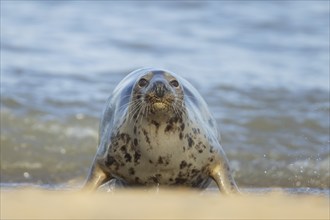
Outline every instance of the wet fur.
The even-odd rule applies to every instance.
[[[175,74],[164,70],[150,69],[137,70],[128,75],[116,88],[107,103],[100,125],[100,138],[98,151],[84,189],[94,189],[109,180],[114,179],[124,185],[141,185],[145,186],[176,185],[199,188],[205,188],[211,180],[215,180],[221,191],[227,193],[239,192],[231,174],[227,159],[221,147],[218,132],[215,121],[211,115],[204,100],[194,88],[187,81]],[[142,79],[150,83],[145,86],[140,86],[138,81]],[[173,80],[179,81],[179,86],[170,85]]]

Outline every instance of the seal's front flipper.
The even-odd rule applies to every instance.
[[[231,174],[229,166],[227,160],[221,160],[220,163],[215,166],[216,167],[211,168],[211,172],[210,174],[212,178],[216,183],[218,187],[221,192],[227,194],[231,194],[240,193],[234,179],[233,178]]]
[[[99,186],[108,181],[112,179],[112,176],[103,171],[99,164],[98,164],[96,160],[95,160],[93,165],[91,169],[85,184],[83,187],[83,190],[88,191],[92,191],[96,190]]]

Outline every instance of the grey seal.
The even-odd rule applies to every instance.
[[[119,83],[107,101],[100,123],[99,134],[99,146],[87,179],[83,188],[87,190],[95,190],[101,185],[111,180],[126,186],[181,186],[205,189],[213,179],[216,183],[220,191],[226,194],[240,192],[232,176],[227,158],[220,144],[220,137],[215,120],[212,116],[204,100],[196,89],[186,80],[174,73],[163,69],[143,68],[132,72]]]

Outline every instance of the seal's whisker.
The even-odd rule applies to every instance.
[[[128,113],[129,121],[132,122],[134,117],[136,116],[137,119],[137,117],[139,112],[143,106],[143,103],[139,102],[135,103],[131,106],[131,111]]]
[[[138,121],[141,117],[142,114],[143,116],[143,112],[145,108],[145,104],[144,106],[142,102],[141,105],[139,107],[137,112],[136,113],[136,121]]]
[[[134,100],[132,101],[128,101],[130,102],[125,103],[122,105],[118,107],[118,111],[121,111],[126,108],[130,106],[130,105],[134,105],[136,101]]]
[[[171,107],[176,116],[179,117],[179,109],[175,106],[177,105],[175,105],[171,106]]]
[[[183,107],[183,103],[180,99],[176,98],[174,104],[172,106],[173,111],[175,112],[176,116],[181,117],[181,116],[185,116],[186,112],[182,110],[184,109]]]
[[[139,111],[137,113],[136,121],[134,122],[139,123],[139,120],[143,121],[142,120],[146,106],[144,104],[140,109],[139,107]]]
[[[132,101],[131,100],[130,105],[127,112],[128,119],[131,123],[131,121],[135,113],[140,107],[142,104],[142,103],[134,101]]]
[[[133,118],[136,111],[138,111],[138,108],[134,106],[132,106],[132,107],[128,109],[127,113],[128,121],[131,122]]]

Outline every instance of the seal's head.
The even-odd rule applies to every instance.
[[[131,101],[135,107],[135,111],[132,113],[147,115],[171,114],[171,113],[175,114],[182,111],[184,102],[183,101],[183,88],[180,83],[178,79],[172,74],[168,72],[159,70],[152,71],[148,71],[137,79],[133,88],[132,100]]]

